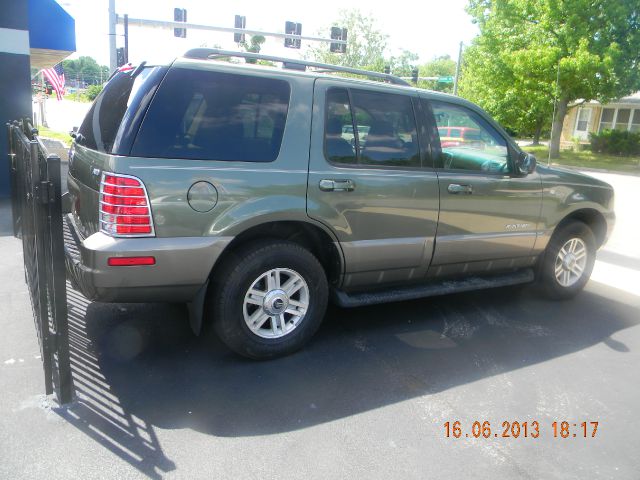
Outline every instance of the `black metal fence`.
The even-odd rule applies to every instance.
[[[37,136],[37,131],[26,121],[7,123],[12,195],[12,208],[14,237],[22,239],[25,279],[28,286],[45,376],[45,391],[47,395],[55,392],[61,405],[73,399],[73,384],[70,365],[65,262],[64,255],[60,157],[56,155],[50,155]]]

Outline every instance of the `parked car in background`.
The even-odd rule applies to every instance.
[[[468,145],[477,146],[482,142],[481,137],[481,129],[469,127],[443,126],[438,128],[438,132],[440,137],[441,145],[443,148],[468,144]]]

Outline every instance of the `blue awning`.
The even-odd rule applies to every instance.
[[[55,0],[28,0],[29,8],[29,35],[31,59],[31,65],[40,69],[51,67],[65,59],[76,50],[75,21]]]

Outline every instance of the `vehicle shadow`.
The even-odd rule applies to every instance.
[[[611,338],[614,333],[638,324],[638,298],[593,282],[589,289],[570,302],[550,302],[539,298],[531,288],[507,288],[349,310],[331,308],[320,331],[304,350],[288,357],[265,362],[250,361],[235,356],[216,340],[194,338],[189,329],[185,310],[181,305],[147,304],[92,304],[70,291],[71,351],[78,401],[67,417],[69,421],[155,479],[158,472],[175,468],[160,448],[152,427],[167,429],[191,428],[206,434],[227,437],[265,435],[295,430],[350,416],[419,396],[437,393],[460,385],[557,358],[602,342],[620,354],[630,351],[624,344]]]

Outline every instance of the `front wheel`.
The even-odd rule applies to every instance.
[[[274,240],[270,242],[261,242],[248,245],[235,252],[215,274],[214,283],[209,300],[213,314],[214,329],[222,341],[235,352],[247,357],[257,359],[273,358],[291,353],[302,347],[314,334],[323,320],[327,304],[328,288],[324,270],[314,255],[298,244]]]
[[[584,288],[590,277],[595,262],[596,246],[595,238],[590,228],[582,222],[575,221],[568,224],[555,232],[546,249],[542,263],[539,282],[548,296],[555,299],[562,299],[571,298]]]

